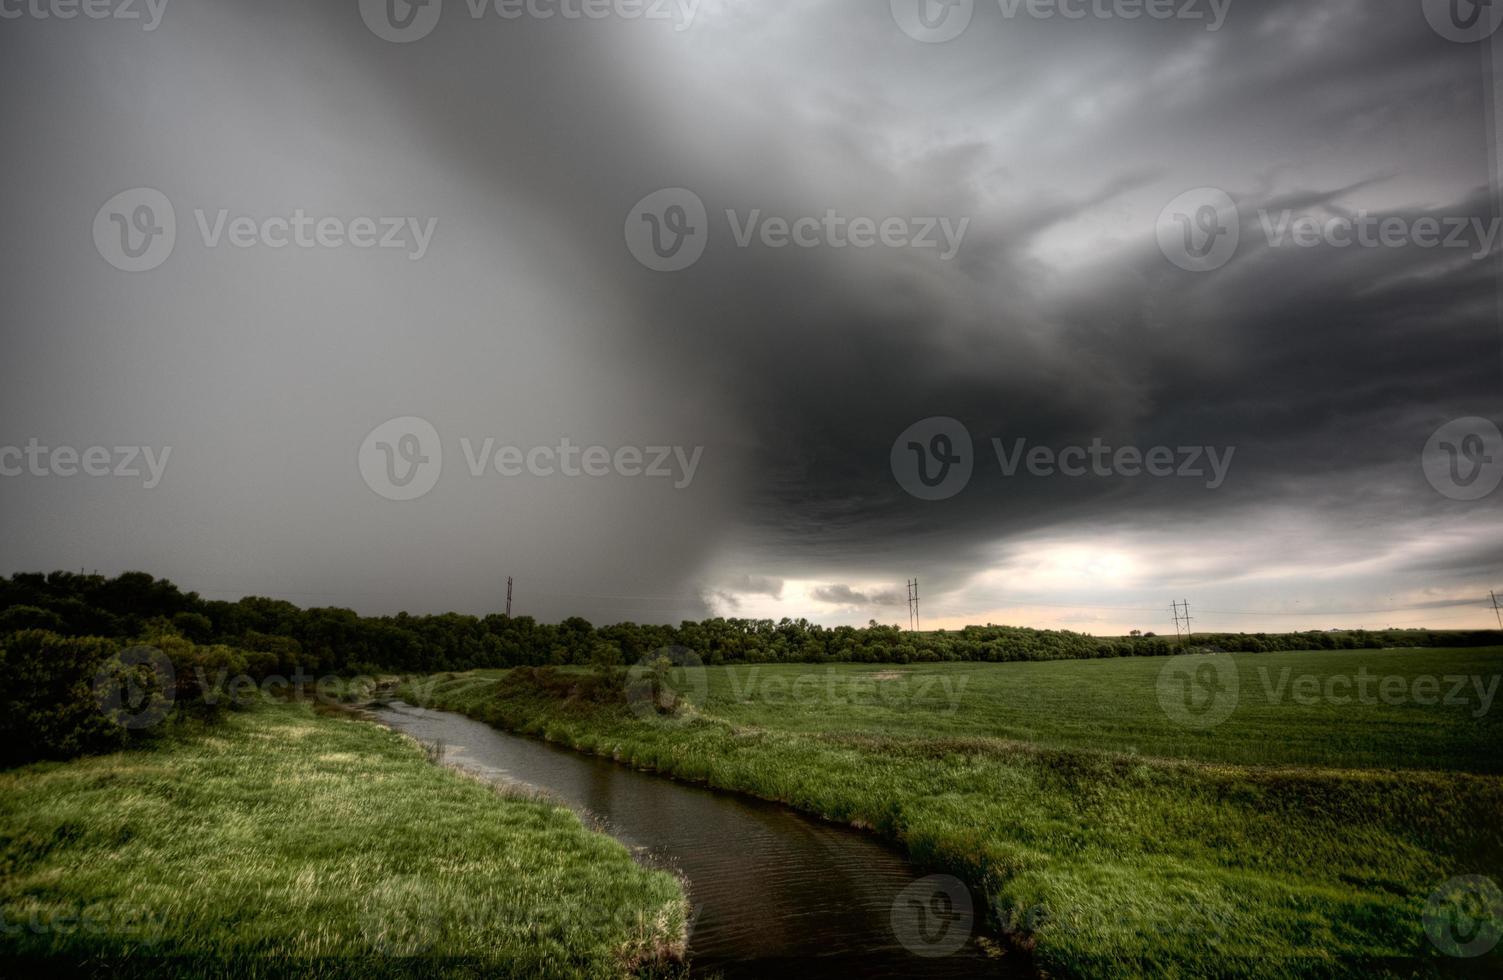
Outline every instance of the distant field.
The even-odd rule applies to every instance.
[[[575,687],[500,670],[410,679],[403,696],[626,762],[778,801],[833,820],[871,828],[902,844],[918,861],[960,876],[986,901],[992,927],[1019,935],[1051,975],[1244,977],[1498,974],[1503,948],[1468,962],[1447,956],[1425,932],[1437,893],[1463,875],[1503,881],[1503,779],[1498,772],[1499,706],[1487,700],[1503,662],[1503,649],[1332,652],[993,664],[720,666],[672,674],[694,706],[665,717],[611,699],[581,671]],[[1188,678],[1230,683],[1218,670],[1235,671],[1237,696],[1221,724],[1201,729],[1209,714],[1175,715]],[[1361,698],[1363,675],[1374,703],[1336,703],[1325,696]]]
[[[214,728],[165,740],[158,747],[0,771],[0,962],[6,975],[48,974],[349,977],[429,975],[446,966],[457,975],[618,976],[683,944],[687,906],[676,879],[643,868],[614,840],[587,830],[573,813],[552,804],[507,796],[427,762],[417,744],[373,724],[315,715],[307,705],[279,705],[234,714]]]
[[[1503,703],[1495,700],[1503,670],[1503,647],[1403,650],[1367,650],[1217,655],[1236,664],[1238,679],[1231,716],[1213,728],[1193,729],[1179,724],[1161,707],[1159,682],[1170,661],[1164,657],[1006,664],[840,665],[832,669],[811,665],[752,665],[706,668],[708,714],[735,723],[804,732],[865,733],[901,737],[983,737],[1019,740],[1045,746],[1239,763],[1503,772]],[[1164,678],[1172,696],[1178,689],[1173,678]]]

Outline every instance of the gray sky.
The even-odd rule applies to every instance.
[[[152,30],[137,20],[37,17],[38,5],[0,23],[7,271],[0,361],[0,469],[4,446],[172,448],[155,486],[143,476],[0,475],[0,569],[148,569],[213,598],[279,596],[362,612],[494,612],[517,576],[518,610],[547,618],[674,620],[712,614],[904,623],[903,581],[922,580],[926,622],[1167,630],[1171,599],[1189,599],[1202,629],[1490,625],[1489,588],[1503,588],[1503,494],[1492,434],[1470,423],[1439,440],[1470,452],[1446,494],[1444,457],[1425,447],[1457,419],[1503,420],[1485,58],[1495,42],[1455,43],[1433,29],[1422,0],[1231,1],[1217,30],[1205,19],[1009,17],[999,0],[976,0],[969,27],[952,41],[926,44],[906,34],[888,3],[704,0],[663,18],[567,18],[579,0],[532,0],[544,18],[479,16],[465,0],[416,11],[427,36],[394,44],[369,27],[358,4],[168,0]],[[1233,451],[1223,478],[1004,474],[990,444]],[[935,417],[955,418],[974,443],[969,484],[946,500],[916,500],[893,467],[894,443],[910,426]],[[1198,188],[1219,188],[1233,201],[1241,235],[1229,260],[1208,272],[1179,268],[1159,245],[1166,204]],[[634,208],[666,188],[690,189],[704,203],[703,256],[679,272],[645,268],[627,238],[648,226]],[[762,218],[902,219],[941,247],[770,247],[756,224],[741,248],[737,227]],[[170,255],[143,272],[110,263],[112,220],[131,225],[139,198],[121,192],[155,189],[172,204],[176,232]],[[267,219],[402,219],[399,247],[271,245]],[[603,447],[608,476],[495,472],[495,447]],[[1393,244],[1275,242],[1282,216],[1395,222]],[[666,476],[634,475],[620,448],[678,447]],[[381,483],[388,459],[435,478],[415,500]],[[1421,247],[1427,221],[1445,232],[1463,222],[1473,248]],[[443,457],[388,419],[425,419]],[[251,217],[246,248],[227,231],[235,217]]]

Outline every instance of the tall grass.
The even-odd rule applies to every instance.
[[[621,844],[587,830],[567,809],[508,795],[427,762],[419,744],[371,723],[318,715],[305,705],[267,705],[170,739],[150,749],[26,767],[0,773],[0,956],[13,976],[24,967],[149,974],[371,976],[441,972],[518,976],[613,976],[669,968],[684,951],[687,908],[681,886],[671,875],[639,867]]]

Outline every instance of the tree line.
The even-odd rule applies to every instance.
[[[0,636],[19,630],[42,630],[59,635],[139,642],[171,634],[198,645],[219,645],[239,651],[261,669],[285,673],[358,674],[453,671],[499,667],[634,663],[664,647],[686,647],[708,664],[853,662],[858,663],[994,662],[1169,655],[1186,648],[1174,639],[1154,635],[1104,638],[1068,631],[992,625],[916,633],[872,622],[867,627],[827,627],[802,619],[765,620],[718,617],[674,626],[630,623],[596,626],[579,616],[547,624],[526,616],[421,615],[363,616],[344,608],[301,608],[287,601],[253,596],[234,601],[209,600],[142,571],[112,577],[55,572],[16,574],[0,581]],[[1491,645],[1503,643],[1503,631],[1356,630],[1340,632],[1194,634],[1187,647],[1203,651],[1264,652],[1281,650]]]

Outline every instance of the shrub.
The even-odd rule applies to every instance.
[[[50,610],[28,605],[17,605],[0,611],[0,635],[27,630],[44,630],[56,633],[66,632],[66,626],[61,616]]]
[[[111,641],[90,637],[66,637],[42,630],[26,630],[0,638],[0,764],[11,765],[42,758],[64,758],[88,752],[108,751],[124,745],[129,731],[106,713],[96,689],[96,682],[150,684],[138,668],[122,664]]]

